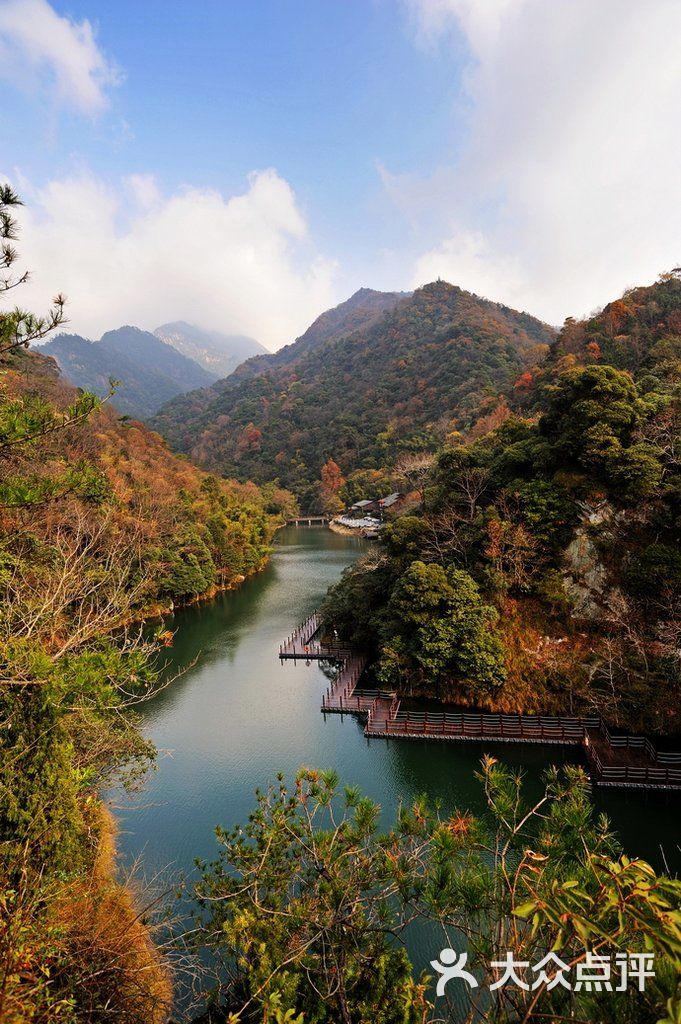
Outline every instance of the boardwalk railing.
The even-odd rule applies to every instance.
[[[613,764],[604,763],[588,734],[585,738],[584,748],[588,759],[596,773],[599,784],[607,785],[654,786],[675,787],[681,786],[681,763],[663,763],[647,765]],[[679,755],[670,754],[665,756],[675,757]]]
[[[309,645],[313,637],[318,631],[321,625],[321,621],[317,612],[315,610],[297,629],[293,631],[279,647],[279,657],[286,657],[296,656],[305,657],[305,647]]]
[[[385,701],[389,705],[394,695],[389,692],[346,688],[342,693],[335,695],[331,687],[322,698],[322,711],[338,711],[351,713],[370,714],[378,702]]]
[[[574,744],[583,744],[586,728],[598,728],[599,720],[551,716],[541,716],[415,711],[398,711],[385,722],[382,732],[392,735],[414,736],[423,735],[470,739],[490,738],[505,741]]]
[[[341,661],[339,670],[331,686],[327,688],[326,692],[322,699],[322,711],[362,711],[367,700],[356,689],[357,684],[366,666],[367,660],[365,656],[356,654]]]
[[[640,736],[612,734],[606,723],[599,719],[600,731],[608,745],[613,748],[624,748],[643,751],[650,759],[660,765],[681,766],[681,753],[662,751],[658,751],[648,738]]]
[[[279,648],[279,658],[330,660],[338,663],[338,672],[322,698],[322,711],[357,714],[366,717],[365,735],[375,737],[448,739],[571,745],[583,745],[596,782],[606,785],[662,787],[681,788],[681,753],[658,751],[647,737],[614,734],[599,717],[581,717],[465,712],[402,710],[400,701],[393,692],[359,689],[358,684],[369,660],[364,654],[344,644],[323,642],[314,639],[323,624],[315,611]]]

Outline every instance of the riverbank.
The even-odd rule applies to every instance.
[[[271,554],[268,554],[257,567],[247,574],[238,574],[229,581],[223,584],[215,584],[199,594],[189,596],[185,599],[174,599],[169,597],[167,601],[156,602],[144,609],[142,613],[130,618],[124,625],[138,624],[159,619],[178,610],[213,600],[221,594],[236,590],[248,580],[262,571],[267,567]]]
[[[349,527],[340,523],[336,520],[330,520],[327,525],[329,530],[343,536],[350,536],[359,537],[365,539],[372,539],[376,535],[376,531],[369,531],[364,527]]]
[[[322,700],[321,711],[360,716],[365,721],[364,733],[366,737],[412,740],[430,739],[479,742],[484,739],[504,743],[581,746],[588,762],[592,779],[597,785],[681,791],[681,752],[659,751],[648,736],[614,734],[603,719],[597,716],[584,717],[518,714],[486,714],[477,708],[474,712],[449,711],[443,702],[410,700],[398,691],[382,691],[359,688],[369,659],[365,654],[342,642],[327,642],[315,639],[325,628],[319,612],[313,612],[279,647],[279,660],[317,659],[337,664],[336,675]]]
[[[168,598],[162,601],[156,601],[119,622],[116,628],[143,624],[161,619],[165,616],[173,614],[178,610],[214,600],[222,594],[237,590],[246,582],[266,569],[270,561],[272,553],[272,547],[255,568],[246,574],[240,573],[223,583],[215,584],[200,593],[183,598]],[[285,528],[286,523],[276,528],[275,532]]]

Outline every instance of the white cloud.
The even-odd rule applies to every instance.
[[[97,339],[104,331],[129,323],[148,330],[170,320],[181,319],[229,333],[247,333],[273,349],[293,340],[315,317],[334,302],[332,283],[335,266],[315,252],[308,237],[307,226],[290,185],[272,169],[251,174],[246,192],[226,198],[215,190],[188,188],[163,198],[153,178],[132,175],[115,189],[90,174],[54,181],[31,194],[22,189],[27,204],[21,215],[21,249],[32,280],[15,295],[22,305],[39,312],[58,289],[68,295],[69,330]]]
[[[161,198],[156,178],[153,174],[132,174],[125,178],[123,184],[129,191],[133,200],[141,210],[149,210],[158,204]]]
[[[488,239],[480,232],[459,231],[447,238],[435,248],[425,253],[418,259],[414,274],[419,285],[440,277],[462,285],[482,296],[501,302],[500,279],[503,280],[503,301],[512,305],[521,304],[525,285],[520,261],[514,256],[494,255],[490,252]]]
[[[681,205],[678,191],[681,172],[681,66],[677,45],[681,34],[681,4],[673,0],[551,0],[407,0],[416,19],[418,42],[447,48],[464,37],[471,59],[465,78],[468,106],[460,155],[428,181],[419,182],[422,190],[436,184],[436,204],[449,227],[431,234],[431,245],[415,263],[414,286],[437,273],[463,286],[527,308],[554,322],[601,305],[630,285],[649,281],[681,259]],[[387,179],[394,199],[413,210],[414,179]]]
[[[46,0],[0,0],[0,76],[17,87],[33,89],[38,85],[47,88],[58,105],[70,106],[87,115],[97,115],[107,106],[107,89],[120,81],[120,73],[98,47],[92,26],[88,20],[77,22],[59,15]]]

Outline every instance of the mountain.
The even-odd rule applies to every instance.
[[[243,335],[229,335],[214,331],[207,331],[183,321],[176,321],[159,326],[154,332],[157,338],[172,346],[182,354],[193,360],[209,372],[214,378],[227,376],[240,364],[251,357],[266,353],[266,349],[253,338]]]
[[[340,635],[381,660],[381,681],[412,696],[425,695],[493,711],[602,716],[612,728],[678,735],[681,725],[681,269],[662,276],[655,285],[633,288],[587,320],[568,320],[543,360],[522,373],[493,404],[484,403],[466,431],[440,449],[424,485],[425,502],[384,528],[382,557],[357,566],[337,585],[322,612]],[[463,631],[461,610],[467,600],[472,611]]]
[[[111,377],[120,382],[115,395],[115,405],[120,412],[142,419],[151,416],[167,401],[185,391],[210,385],[216,376],[151,333],[128,326],[104,333],[100,341],[94,342],[77,335],[62,334],[40,348],[41,352],[54,358],[65,376],[73,384],[102,396],[108,392]]]
[[[399,303],[411,296],[410,292],[395,292],[385,293],[363,287],[341,304],[321,314],[305,332],[291,344],[283,347],[276,352],[250,359],[237,368],[229,384],[258,375],[268,370],[297,364],[307,353],[356,331],[365,331]]]
[[[296,343],[270,356],[258,356],[209,389],[187,394],[165,405],[153,422],[175,447],[214,470],[259,482],[276,477],[310,506],[318,500],[317,481],[323,464],[332,457],[345,473],[362,468],[378,468],[389,464],[402,450],[429,447],[469,418],[485,394],[495,395],[544,354],[556,332],[529,315],[480,298],[440,280],[409,294],[360,291],[340,306],[322,315]]]

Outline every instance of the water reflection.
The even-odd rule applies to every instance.
[[[466,809],[476,812],[484,809],[481,788],[474,776],[484,751],[525,770],[531,790],[538,791],[542,768],[548,764],[581,761],[581,752],[574,748],[426,741],[366,740],[361,723],[352,717],[320,714],[319,706],[328,681],[322,665],[278,661],[278,643],[317,606],[327,587],[341,575],[342,569],[366,550],[366,542],[311,527],[281,531],[271,564],[239,590],[222,594],[212,602],[177,611],[167,624],[177,632],[167,671],[187,670],[183,675],[144,708],[144,728],[161,752],[158,765],[136,797],[115,796],[121,826],[120,847],[122,859],[129,862],[141,855],[148,873],[166,868],[191,873],[195,856],[209,858],[216,852],[212,829],[219,823],[228,826],[245,819],[252,807],[254,789],[273,779],[279,770],[292,775],[301,764],[335,768],[344,782],[356,784],[382,804],[385,823],[392,820],[397,804],[424,792],[443,803],[445,810]],[[595,796],[598,807],[609,813],[630,854],[643,856],[662,868],[662,845],[672,871],[681,867],[675,797],[665,795],[600,789]]]

